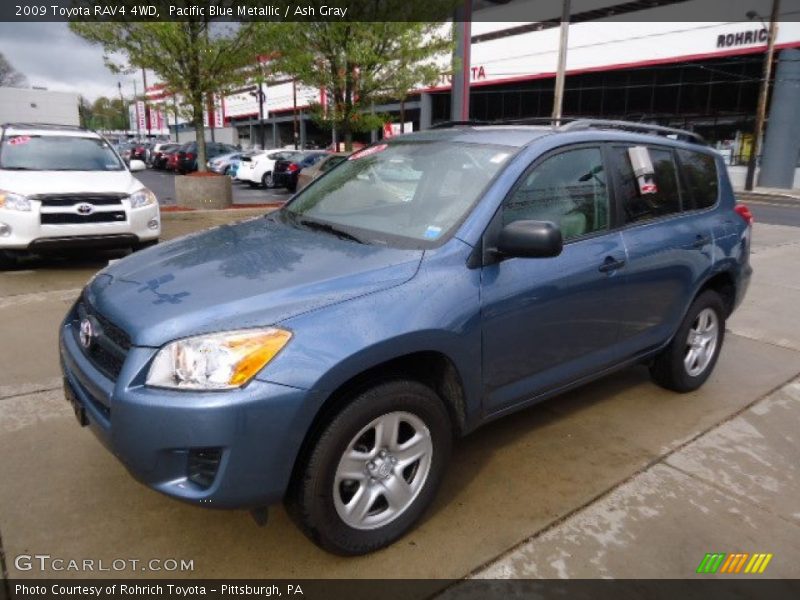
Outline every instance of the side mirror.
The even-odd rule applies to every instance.
[[[497,243],[497,251],[507,257],[534,258],[541,258],[558,256],[562,252],[563,244],[561,231],[554,223],[545,221],[521,220],[506,225],[500,232]]]
[[[132,172],[137,172],[146,170],[146,166],[144,162],[138,159],[130,160],[129,170]]]

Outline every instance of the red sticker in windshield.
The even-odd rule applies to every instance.
[[[8,143],[11,145],[20,145],[28,143],[31,139],[30,136],[26,136],[16,136],[9,139]]]
[[[368,147],[349,156],[347,160],[357,160],[383,151],[389,146],[386,144],[380,144]]]

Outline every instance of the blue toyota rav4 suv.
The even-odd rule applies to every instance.
[[[696,389],[709,377],[722,348],[726,319],[741,301],[749,281],[750,213],[735,199],[723,161],[694,134],[651,126],[601,121],[575,121],[559,127],[453,125],[403,136],[362,149],[304,189],[283,208],[265,216],[187,236],[131,256],[100,271],[87,286],[61,326],[60,349],[66,394],[78,416],[138,480],[165,494],[203,506],[251,509],[263,519],[265,506],[283,500],[302,529],[320,546],[341,554],[366,553],[391,543],[409,529],[431,502],[446,469],[453,439],[487,422],[629,365],[647,363],[656,383],[680,393]]]

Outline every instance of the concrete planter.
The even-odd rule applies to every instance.
[[[213,175],[214,176],[175,176],[175,196],[178,205],[196,209],[218,209],[229,208],[232,204],[232,186],[230,177]]]

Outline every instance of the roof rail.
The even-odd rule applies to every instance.
[[[589,129],[617,129],[627,131],[665,136],[674,136],[679,140],[702,145],[707,145],[706,140],[700,135],[690,131],[646,123],[639,123],[615,120],[593,119],[578,119],[565,124],[560,127],[560,131],[567,131]]]
[[[471,126],[490,125],[494,123],[486,121],[478,120],[455,120],[453,121],[445,121],[437,123],[432,125],[429,129],[433,129],[453,127],[462,126]]]
[[[1,124],[0,126],[4,128],[17,128],[40,129],[60,129],[69,130],[90,131],[86,128],[81,126],[50,123],[39,123],[17,122],[9,122]]]

